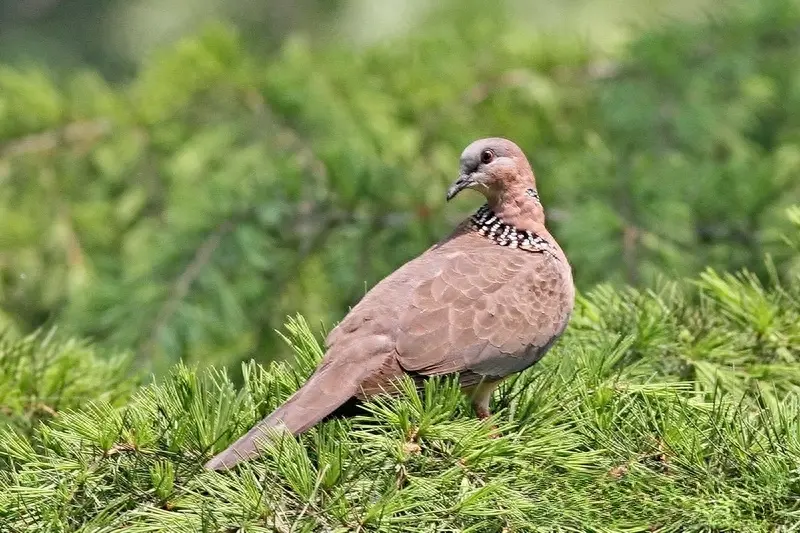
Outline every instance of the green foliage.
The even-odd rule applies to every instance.
[[[48,333],[38,332],[18,339],[8,334],[0,337],[0,425],[29,433],[40,420],[47,420],[64,410],[80,408],[93,401],[102,401],[111,406],[118,406],[125,402],[140,382],[132,368],[130,356],[121,354],[110,358],[97,356],[95,349],[89,343],[72,340],[59,340],[54,330]]]
[[[693,275],[708,266],[728,271],[746,267],[763,278],[762,254],[771,252],[780,276],[798,265],[777,245],[786,225],[782,208],[798,199],[798,77],[800,12],[793,3],[769,0],[699,25],[674,25],[637,39],[620,59],[604,57],[576,39],[536,36],[498,8],[491,17],[474,16],[483,9],[473,4],[442,4],[412,35],[358,50],[334,46],[318,49],[299,38],[290,39],[271,57],[250,55],[230,28],[214,27],[152,57],[129,84],[114,88],[92,72],[81,72],[60,83],[41,71],[0,68],[0,320],[26,332],[54,320],[76,334],[131,349],[158,373],[179,359],[208,363],[283,356],[286,352],[274,331],[289,313],[301,312],[313,322],[333,323],[377,280],[440,238],[478,202],[474,196],[445,209],[444,193],[464,144],[481,135],[500,134],[517,140],[532,158],[553,229],[572,261],[580,288],[600,282],[650,283],[658,274]]]
[[[800,81],[800,6],[788,0],[758,1],[697,24],[676,23],[638,37],[619,56],[607,57],[577,39],[535,35],[499,5],[487,18],[483,2],[440,2],[413,33],[364,48],[318,47],[296,36],[266,56],[254,53],[229,27],[214,26],[149,58],[126,85],[112,86],[93,71],[60,78],[38,69],[0,68],[0,531],[734,531],[795,531],[800,520],[800,206]],[[357,418],[324,422],[300,437],[274,441],[263,457],[228,473],[205,472],[201,465],[296,391],[323,355],[317,324],[333,324],[373,283],[442,236],[478,203],[474,196],[446,209],[443,195],[464,144],[486,134],[515,139],[533,159],[551,227],[572,260],[581,295],[567,335],[537,367],[505,381],[493,400],[494,420],[477,421],[453,380],[433,380],[417,391],[409,380],[399,398],[376,398]],[[266,368],[250,360],[234,372],[216,368],[254,357],[278,360]],[[150,368],[163,377],[142,385]]]
[[[244,383],[238,392],[226,375],[210,368],[200,372],[180,364],[163,380],[140,389],[122,406],[98,396],[37,425],[30,439],[8,428],[0,439],[0,529],[16,531],[373,531],[761,531],[790,530],[800,518],[797,465],[800,452],[800,276],[764,285],[749,274],[725,275],[708,270],[691,283],[664,283],[652,290],[598,288],[581,298],[568,334],[538,366],[504,382],[494,400],[494,420],[477,421],[454,380],[432,380],[420,392],[407,380],[401,398],[376,398],[357,418],[326,421],[300,437],[273,441],[264,456],[226,474],[202,470],[202,464],[283,401],[303,382],[323,354],[319,341],[303,318],[291,319],[283,336],[298,361],[294,367],[280,361],[266,368],[251,362],[243,367]],[[4,374],[0,386],[15,389],[28,381],[25,374]],[[47,342],[22,352],[21,360],[39,361]],[[82,356],[94,365],[88,349]]]

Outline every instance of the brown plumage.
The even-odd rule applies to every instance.
[[[564,331],[573,307],[574,293],[571,270],[564,253],[544,226],[544,212],[537,195],[533,172],[524,154],[513,142],[498,137],[475,141],[462,152],[460,176],[447,193],[448,201],[466,187],[484,194],[488,203],[457,227],[453,233],[376,284],[328,336],[326,354],[311,378],[288,400],[236,442],[207,463],[206,468],[223,469],[259,454],[257,444],[269,430],[301,434],[352,399],[360,400],[392,389],[392,382],[407,373],[417,377],[459,374],[463,389],[470,395],[478,417],[489,416],[489,398],[500,380],[537,362]]]

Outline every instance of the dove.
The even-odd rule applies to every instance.
[[[573,310],[575,295],[571,268],[562,249],[545,227],[545,215],[536,186],[533,170],[522,150],[514,142],[501,138],[487,138],[474,141],[461,154],[459,176],[446,193],[447,202],[468,188],[485,196],[486,203],[454,229],[448,236],[380,281],[359,301],[326,338],[326,352],[313,374],[293,396],[204,466],[221,471],[260,454],[260,444],[271,435],[300,434],[352,402],[364,401],[375,395],[398,391],[393,385],[406,374],[419,382],[429,377],[455,375],[471,402],[478,418],[489,418],[491,394],[503,379],[536,364],[563,334]]]

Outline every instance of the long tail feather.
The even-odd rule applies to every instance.
[[[332,413],[354,395],[357,389],[352,386],[342,386],[338,381],[336,373],[323,370],[313,376],[288,400],[225,450],[206,463],[205,468],[213,470],[229,469],[241,462],[259,456],[264,442],[286,434],[297,435],[305,431]]]

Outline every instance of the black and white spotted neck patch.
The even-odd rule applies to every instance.
[[[532,232],[518,229],[501,221],[486,203],[470,218],[472,225],[479,234],[488,238],[498,245],[534,252],[542,252],[551,250],[551,245],[547,240]]]

